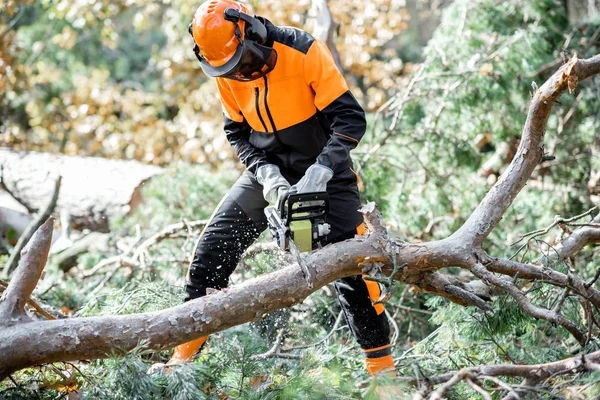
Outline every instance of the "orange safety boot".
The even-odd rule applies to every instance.
[[[200,351],[207,339],[207,336],[205,336],[183,344],[177,346],[172,356],[166,365],[183,364],[192,362]]]
[[[382,357],[373,358],[369,357],[365,357],[365,362],[368,373],[372,376],[383,371],[390,374],[392,376],[396,376],[395,366],[392,355],[389,354]]]

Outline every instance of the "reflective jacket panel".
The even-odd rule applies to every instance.
[[[358,143],[364,134],[366,126],[363,110],[349,91],[343,76],[338,70],[326,45],[302,30],[286,27],[277,27],[265,20],[269,35],[266,44],[275,48],[278,56],[275,68],[264,77],[247,83],[217,77],[217,83],[225,117],[225,129],[228,139],[241,160],[252,173],[262,164],[274,163],[293,175],[301,176],[308,167],[317,161],[337,172],[347,169],[351,164],[349,153]]]

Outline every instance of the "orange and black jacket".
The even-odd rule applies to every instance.
[[[217,83],[224,113],[226,135],[234,150],[250,172],[254,173],[263,164],[275,164],[290,175],[300,177],[310,165],[316,162],[330,168],[337,174],[351,167],[350,151],[358,144],[366,129],[365,113],[349,90],[326,45],[306,32],[294,28],[276,26],[262,18],[268,30],[267,46],[272,46],[277,52],[278,56],[275,68],[264,77],[251,82],[241,82],[217,77]]]

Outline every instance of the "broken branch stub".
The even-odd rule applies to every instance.
[[[374,234],[378,234],[382,235],[387,236],[387,229],[385,223],[381,214],[374,202],[369,202],[363,206],[359,211],[363,216],[365,223],[367,229],[369,233]]]
[[[0,301],[0,326],[10,326],[30,319],[25,314],[24,308],[39,280],[46,263],[51,244],[54,218],[50,217],[33,235],[31,239],[21,253],[21,259],[19,265],[12,278]]]

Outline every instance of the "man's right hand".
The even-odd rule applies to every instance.
[[[291,185],[289,183],[281,174],[278,166],[271,164],[267,164],[258,168],[255,175],[258,181],[263,187],[263,195],[266,201],[270,204],[276,204],[280,195],[288,191]]]

